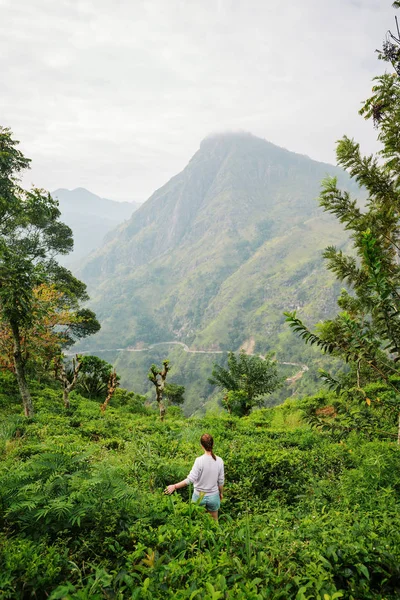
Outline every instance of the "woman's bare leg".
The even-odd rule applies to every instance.
[[[208,511],[208,512],[212,518],[216,521],[218,521],[218,511]]]

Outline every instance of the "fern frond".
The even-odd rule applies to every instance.
[[[341,382],[333,377],[327,372],[322,369],[319,369],[319,376],[331,391],[335,392],[338,396],[342,390],[342,386]]]

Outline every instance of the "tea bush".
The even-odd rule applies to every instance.
[[[229,415],[184,419],[179,412],[169,413],[164,423],[139,400],[121,391],[114,406],[101,413],[98,403],[71,393],[71,409],[65,411],[59,390],[36,387],[35,396],[36,416],[30,419],[23,418],[10,388],[1,402],[0,451],[0,599],[94,599],[255,599],[332,600],[336,598],[389,600],[400,597],[400,537],[398,526],[400,484],[400,451],[397,445],[368,431],[367,435],[352,430],[344,435],[311,428],[304,419],[323,406],[331,406],[333,398],[329,395],[288,402],[279,407],[260,410],[241,420]],[[184,479],[200,452],[199,437],[206,431],[214,435],[217,453],[224,458],[227,482],[218,524],[213,522],[201,507],[189,502],[191,492],[187,487],[168,498],[162,493],[166,484]]]

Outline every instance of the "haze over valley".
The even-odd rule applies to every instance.
[[[292,336],[284,322],[284,310],[298,309],[305,318],[314,321],[334,315],[339,286],[325,269],[321,254],[327,243],[344,247],[347,237],[335,219],[323,213],[316,202],[322,179],[328,175],[338,176],[340,182],[356,192],[356,187],[340,169],[278,147],[249,133],[227,133],[208,136],[184,169],[158,190],[128,219],[110,233],[99,248],[83,260],[76,272],[89,285],[90,303],[102,325],[100,332],[79,344],[78,349],[93,352],[111,350],[106,356],[121,371],[123,385],[140,393],[151,392],[145,376],[148,365],[163,354],[172,360],[173,368],[186,388],[187,411],[191,412],[206,404],[212,391],[204,376],[205,369],[210,368],[215,360],[224,362],[227,351],[245,349],[249,352],[263,354],[275,350],[280,361],[302,364],[309,361],[311,369],[305,379],[315,377],[312,355]],[[175,341],[184,342],[191,350],[206,351],[204,355],[189,355],[172,343],[144,353],[149,345]],[[139,349],[141,353],[115,352],[128,347]],[[293,366],[289,374],[300,369]]]

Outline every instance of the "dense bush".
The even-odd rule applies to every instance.
[[[36,389],[37,414],[29,421],[16,412],[11,389],[4,400],[0,436],[0,598],[102,599],[109,598],[244,599],[393,599],[399,597],[400,534],[397,530],[400,486],[400,451],[395,443],[353,431],[341,438],[310,427],[300,419],[332,403],[331,395],[289,402],[278,408],[263,409],[242,420],[231,416],[185,419],[179,414],[169,413],[164,424],[144,406],[140,398],[119,391],[114,403],[102,414],[97,403],[72,394],[70,411],[63,408],[60,391]],[[225,459],[227,484],[218,525],[201,508],[190,503],[187,487],[170,497],[163,496],[164,485],[186,477],[195,456],[200,454],[199,437],[206,430],[216,438],[216,451]]]

